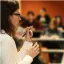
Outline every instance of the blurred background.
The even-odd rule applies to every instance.
[[[32,40],[34,44],[34,42],[38,42],[39,46],[40,44],[40,49],[41,53],[35,58],[34,57],[34,62],[33,60],[32,64],[53,64],[51,63],[56,64],[58,63],[59,64],[62,62],[62,59],[64,51],[64,1],[51,1],[53,0],[49,1],[44,1],[34,0],[36,1],[32,0],[29,1],[25,0],[21,0],[23,1],[18,1],[20,6],[20,9],[19,10],[21,15],[20,18],[21,16],[21,21],[19,21],[19,25],[17,30],[16,33],[16,37],[13,39],[15,39],[18,51],[19,51],[22,46],[23,43],[20,42],[23,41],[24,38],[21,37],[24,32],[26,28],[26,27],[33,26],[32,30],[33,32],[33,36]]]

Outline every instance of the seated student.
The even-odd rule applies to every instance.
[[[34,12],[32,11],[28,11],[27,13],[27,17],[23,19],[23,16],[22,18],[23,22],[22,20],[22,27],[26,28],[28,26],[33,26],[32,30],[38,30],[42,29],[42,27],[38,21],[37,23],[37,21],[34,17]]]
[[[25,27],[33,26],[33,27],[35,30],[34,26],[35,22],[34,17],[34,12],[30,11],[29,11],[28,10],[26,20],[24,21],[22,25]]]
[[[52,18],[47,29],[44,30],[42,34],[50,36],[54,36],[55,35],[59,37],[62,37],[62,33],[59,31],[58,30],[56,24],[57,26],[56,20],[55,22],[55,18]]]
[[[62,21],[62,17],[60,16],[55,16],[55,19],[57,23],[57,26],[58,30],[62,32],[63,34],[63,38],[64,36],[64,22]]]
[[[64,22],[62,22],[62,26],[61,26],[60,30],[63,34],[63,39],[64,37]]]
[[[64,30],[64,22],[62,22],[61,28]],[[63,32],[64,32],[64,31],[63,30]]]
[[[57,23],[57,27],[60,27],[62,22],[62,20],[61,16],[55,16],[55,19]]]
[[[19,5],[17,1],[1,1],[1,27],[0,40],[1,38],[0,43],[0,51],[1,49],[0,57],[1,55],[0,59],[1,63],[4,64],[32,64],[30,63],[34,60],[32,59],[37,56],[39,52],[39,47],[37,43],[35,43],[32,47],[31,36],[29,33],[29,29],[30,31],[31,27],[27,27],[25,38],[25,41],[23,45],[21,50],[18,52],[17,51],[16,45],[14,40],[13,37],[15,36],[15,32],[17,28],[19,21],[21,20],[19,12]]]
[[[56,19],[58,29],[61,31],[61,29],[64,29],[64,24],[62,20],[62,17],[60,16],[55,16],[55,21]]]
[[[40,11],[40,14],[35,18],[44,25],[44,24],[48,25],[50,21],[50,17],[47,13],[46,9],[44,8],[43,7]]]

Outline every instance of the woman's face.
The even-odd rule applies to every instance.
[[[56,20],[57,22],[57,24],[59,24],[61,20],[60,20],[59,16]]]
[[[29,20],[33,20],[34,18],[35,17],[31,14],[29,14],[28,17]]]
[[[50,30],[51,29],[55,29],[55,26],[52,20],[49,25]]]
[[[47,13],[43,10],[40,10],[40,14],[43,18],[46,14]]]
[[[17,27],[19,24],[20,19],[21,20],[19,12],[19,10],[17,10],[13,13],[14,14],[9,16],[9,17],[11,21],[11,22],[13,25],[13,26]]]

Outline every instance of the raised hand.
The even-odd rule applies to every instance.
[[[32,40],[32,36],[33,34],[31,30],[33,26],[29,26],[31,27],[27,27],[23,36],[25,36],[25,40],[29,42],[33,41]]]
[[[37,42],[29,49],[27,49],[27,55],[31,56],[32,58],[36,57],[39,53],[39,44],[38,46]]]

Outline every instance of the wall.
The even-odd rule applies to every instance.
[[[22,10],[21,11],[22,15],[26,16],[26,13],[30,10],[32,10],[35,14],[35,16],[39,14],[39,10],[42,8],[46,8],[47,9],[47,13],[52,17],[54,17],[56,15],[61,15],[64,21],[64,1],[21,1],[21,8]]]

